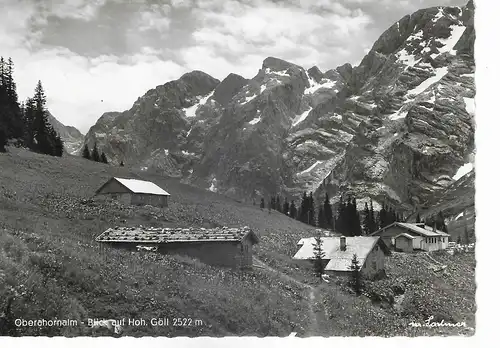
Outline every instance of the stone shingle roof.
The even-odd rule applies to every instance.
[[[209,242],[213,241],[220,242],[239,242],[247,236],[253,239],[254,243],[258,243],[258,238],[250,228],[245,226],[241,228],[230,228],[226,227],[209,229],[192,227],[188,228],[163,228],[141,227],[120,227],[110,228],[97,237],[95,241],[102,242],[120,242],[143,243],[154,243],[193,242]]]

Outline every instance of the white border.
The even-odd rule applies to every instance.
[[[371,347],[407,347],[438,346],[442,348],[474,347],[478,346],[485,347],[495,346],[494,341],[498,342],[497,325],[499,314],[498,298],[500,294],[500,288],[496,282],[498,274],[498,251],[500,230],[498,220],[500,212],[500,197],[498,193],[499,177],[496,170],[500,155],[499,137],[500,99],[500,76],[499,72],[500,58],[497,47],[500,43],[500,3],[496,0],[475,0],[476,16],[475,20],[476,38],[475,52],[476,60],[476,82],[477,90],[476,99],[477,125],[476,142],[478,151],[476,157],[476,208],[477,212],[476,229],[478,236],[476,281],[478,285],[476,296],[478,310],[476,320],[476,335],[470,338],[448,337],[416,338],[319,338],[258,338],[254,337],[240,338],[122,338],[118,339],[110,338],[36,338],[32,337],[14,338],[0,338],[0,347],[42,347],[46,348],[89,347],[95,348],[116,346],[127,347],[146,345],[150,348],[173,346],[187,348],[196,347],[211,348],[219,347],[223,348],[266,346],[307,347],[333,347],[337,344],[348,348],[365,347],[368,343]]]

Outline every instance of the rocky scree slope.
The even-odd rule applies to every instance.
[[[311,190],[319,194],[329,192],[334,201],[343,193],[356,193],[359,198],[373,198],[376,205],[385,201],[412,210],[454,182],[453,175],[469,158],[474,149],[474,40],[473,1],[463,7],[434,7],[418,11],[399,20],[384,33],[356,68],[348,64],[323,72],[315,66],[309,69],[272,57],[266,58],[256,76],[249,80],[232,73],[221,82],[200,71],[194,71],[149,91],[135,102],[131,109],[122,113],[105,113],[87,134],[85,142],[92,146],[95,141],[106,151],[112,162],[119,163],[122,159],[129,165],[142,169],[180,177],[186,182],[225,194],[253,199],[278,192],[296,197],[304,190]]]

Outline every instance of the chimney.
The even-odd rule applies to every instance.
[[[434,222],[433,227],[433,232],[436,232],[436,222]]]
[[[346,251],[346,238],[345,236],[341,236],[340,239],[340,250],[342,251]]]

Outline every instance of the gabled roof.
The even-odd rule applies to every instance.
[[[380,241],[380,237],[362,236],[358,236],[356,237],[345,237],[346,241],[346,250],[344,251],[340,250],[340,237],[322,237],[321,240],[323,241],[322,248],[325,254],[323,260],[330,260],[324,270],[343,271],[349,271],[354,253],[356,255],[361,267],[364,264],[365,260],[375,245],[379,245],[385,254],[389,254],[389,251],[383,242]],[[294,256],[293,258],[305,260],[314,258],[314,249],[315,237],[301,239],[302,246]]]
[[[369,235],[372,236],[378,235],[382,232],[388,228],[392,226],[398,226],[415,233],[425,237],[431,237],[450,236],[446,233],[436,229],[434,232],[432,227],[424,225],[424,227],[419,227],[423,225],[412,223],[395,222],[377,231],[376,231]]]
[[[251,238],[254,244],[258,243],[259,239],[256,235],[248,226],[240,228],[230,228],[226,227],[209,229],[192,227],[188,228],[175,228],[129,227],[120,227],[110,228],[97,237],[95,241],[102,242],[119,242],[142,243],[155,243],[194,242],[209,242],[213,241],[220,242],[238,242],[247,237]]]
[[[111,181],[115,180],[122,185],[132,193],[138,193],[149,194],[170,196],[170,194],[152,182],[148,181],[141,180],[135,179],[130,179],[120,178],[114,177],[109,180],[102,186],[97,190],[97,194]]]

